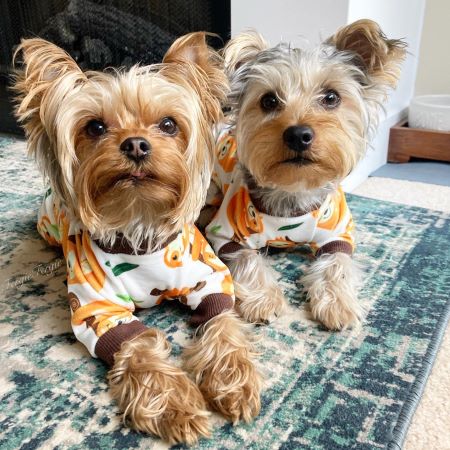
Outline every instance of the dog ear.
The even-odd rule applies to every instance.
[[[13,89],[16,93],[17,108],[15,113],[20,121],[26,123],[30,120],[40,115],[43,120],[46,114],[41,114],[41,108],[51,95],[52,99],[56,101],[61,101],[67,93],[71,91],[76,85],[85,81],[86,77],[76,63],[64,50],[49,42],[38,38],[22,40],[14,55],[15,63],[21,57],[23,68],[16,73]]]
[[[16,104],[15,113],[18,120],[23,124],[28,140],[28,146],[30,153],[35,157],[45,176],[49,178],[53,188],[67,203],[69,196],[68,189],[75,152],[70,146],[67,137],[58,139],[58,133],[66,133],[65,128],[59,124],[58,115],[67,95],[85,82],[87,78],[72,58],[63,50],[51,43],[42,39],[35,38],[23,40],[15,52],[14,59],[15,64],[20,59],[22,64],[15,74],[12,89],[15,93],[15,100]],[[64,140],[64,145],[58,146],[58,140]]]
[[[400,75],[400,66],[405,57],[406,53],[405,49],[406,44],[403,40],[388,39],[376,22],[367,19],[363,19],[355,22],[338,30],[336,34],[329,38],[326,43],[336,46],[337,50],[354,53],[356,57],[355,62],[361,70],[375,82],[395,88]]]
[[[241,66],[245,63],[252,60],[262,50],[269,48],[268,44],[261,35],[254,30],[249,30],[238,35],[229,41],[223,50],[225,69],[228,75],[232,74]]]
[[[223,71],[223,61],[220,55],[206,44],[206,32],[194,32],[181,37],[176,40],[169,49],[163,59],[163,63],[169,66],[176,66],[178,70],[189,82],[191,87],[195,89],[201,100],[201,104],[206,114],[205,116],[209,122],[215,123],[219,121],[222,115],[221,110],[221,103],[225,101],[228,90],[228,81]],[[167,76],[172,76],[170,68],[166,73]]]
[[[206,42],[206,32],[193,32],[178,38],[171,46],[163,58],[163,63],[184,62],[188,61],[197,65],[206,70],[208,67],[210,57],[209,48]]]

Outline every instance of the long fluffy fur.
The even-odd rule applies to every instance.
[[[211,408],[219,412],[234,423],[241,421],[249,422],[260,412],[260,400],[261,378],[252,361],[255,355],[251,341],[248,325],[244,324],[233,311],[227,311],[213,318],[199,329],[194,343],[185,349],[184,355],[185,361],[185,369],[192,374],[202,393]]]
[[[133,428],[149,433],[160,436],[172,444],[183,442],[191,445],[197,442],[200,436],[206,437],[210,435],[206,405],[202,395],[197,387],[180,368],[176,367],[169,362],[170,345],[162,332],[156,329],[150,329],[131,341],[125,342],[122,346],[121,350],[115,357],[115,363],[108,376],[112,396],[117,400],[119,407],[123,412],[123,420]]]

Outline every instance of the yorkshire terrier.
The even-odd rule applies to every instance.
[[[74,333],[92,354],[112,366],[108,376],[111,391],[131,428],[162,437],[171,443],[182,442],[190,444],[209,434],[208,406],[234,422],[251,420],[260,410],[260,377],[253,364],[254,355],[246,324],[233,312],[234,294],[230,273],[193,224],[204,201],[211,174],[214,143],[212,127],[221,118],[221,103],[226,95],[228,83],[222,69],[220,57],[206,45],[205,33],[193,33],[177,39],[168,51],[162,64],[112,72],[82,72],[73,59],[61,49],[41,39],[23,40],[18,50],[23,60],[23,70],[18,72],[14,88],[17,94],[17,118],[24,124],[29,147],[50,183],[39,217],[38,230],[48,242],[62,246],[67,265],[68,294]],[[191,322],[198,327],[193,343],[184,352],[184,370],[169,362],[170,345],[162,331],[144,326],[133,314],[135,308],[151,307],[176,298],[194,310]]]
[[[206,230],[207,236],[217,253],[231,269],[241,315],[249,322],[267,322],[284,310],[285,300],[273,270],[263,256],[266,247],[289,248],[308,245],[315,258],[302,280],[313,318],[323,323],[328,329],[339,330],[360,322],[364,311],[357,299],[357,268],[351,257],[354,249],[353,222],[340,183],[352,170],[363,155],[377,125],[378,111],[390,88],[395,87],[405,53],[403,41],[387,39],[377,24],[369,20],[361,20],[344,27],[314,50],[307,51],[280,44],[271,49],[257,32],[247,32],[234,37],[224,49],[225,67],[230,79],[231,91],[229,97],[230,123],[219,131],[215,168],[208,198],[208,204],[219,207]]]

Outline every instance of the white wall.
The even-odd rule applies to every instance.
[[[402,76],[397,90],[392,96],[386,108],[386,115],[381,118],[378,133],[372,143],[373,150],[369,149],[366,157],[344,182],[344,188],[350,191],[367,178],[369,174],[386,162],[389,128],[400,120],[406,114],[406,110],[414,91],[420,40],[425,4],[424,0],[279,0],[231,0],[231,30],[234,35],[245,29],[254,28],[261,32],[272,45],[282,40],[301,46],[315,45],[333,33],[340,27],[361,18],[369,18],[378,22],[389,37],[406,39],[410,53],[403,67]],[[449,0],[433,0],[450,2]]]
[[[387,36],[394,38],[402,38],[408,43],[408,55],[402,67],[402,73],[396,91],[392,92],[388,103],[385,108],[386,112],[380,114],[380,123],[377,134],[373,140],[370,148],[365,157],[354,171],[343,183],[344,189],[350,191],[360,184],[374,171],[386,163],[390,128],[407,115],[407,108],[414,93],[414,89],[418,63],[418,59],[425,4],[425,0],[350,0],[348,14],[348,23],[363,18],[369,18],[378,22]]]
[[[449,24],[450,16],[450,0],[428,0],[426,5],[420,50],[418,70],[416,84],[416,95],[435,94],[450,94],[450,28]]]
[[[319,43],[321,38],[325,39],[334,33],[338,28],[346,23],[349,0],[231,0],[231,31],[232,37],[245,29],[253,28],[259,31],[272,45],[276,45],[279,41],[291,42],[296,45],[303,46],[308,44],[305,40],[313,44]]]

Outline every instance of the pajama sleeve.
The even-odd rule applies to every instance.
[[[191,265],[192,263],[191,277],[196,273],[197,283],[193,289],[190,289],[186,296],[187,305],[194,311],[191,320],[191,324],[195,326],[201,325],[226,310],[232,309],[234,305],[234,289],[231,275],[228,268],[216,255],[213,250],[204,237],[195,227],[193,227],[190,240],[191,244],[190,251]]]
[[[336,194],[332,199],[329,204],[324,210],[318,222],[315,239],[312,246],[315,251],[316,256],[320,256],[324,254],[345,253],[351,256],[355,248],[354,225],[352,216],[347,204],[344,192],[340,187]]]
[[[49,244],[62,246],[67,268],[67,279],[68,295],[71,313],[71,322],[74,333],[78,340],[84,344],[92,356],[101,358],[111,366],[114,362],[114,356],[124,341],[129,340],[143,332],[147,329],[133,314],[135,307],[133,301],[125,296],[118,298],[109,284],[104,269],[97,259],[92,247],[90,236],[86,231],[76,230],[67,218],[64,208],[54,199],[52,193],[48,190],[39,213],[38,222],[38,231]]]

